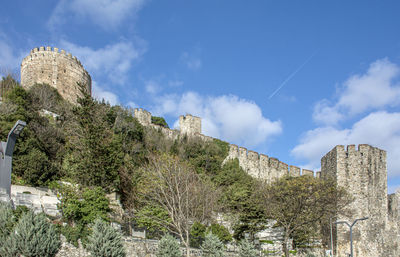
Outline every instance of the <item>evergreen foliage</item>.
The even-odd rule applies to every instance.
[[[13,226],[14,228],[16,222],[16,218],[10,205],[2,202],[0,202],[0,256],[7,257],[13,257],[17,255],[17,249],[15,243],[12,236],[11,236],[13,232]]]
[[[212,234],[213,233],[207,233],[205,237],[204,241],[201,247],[201,248],[203,252],[203,257],[223,257],[225,248],[224,244],[221,242],[217,236]]]
[[[167,123],[163,117],[152,116],[151,119],[151,123],[157,125],[167,128],[169,128],[168,124]]]
[[[157,251],[156,256],[159,257],[182,257],[182,252],[180,248],[180,246],[177,240],[172,236],[168,234],[167,234],[163,236],[159,242]]]
[[[110,224],[98,218],[94,221],[92,234],[88,237],[88,241],[86,245],[86,249],[90,252],[93,257],[125,257],[126,254],[122,240],[121,234],[113,228],[112,228]]]
[[[204,240],[206,233],[207,228],[204,224],[197,222],[195,222],[192,226],[190,232],[190,246],[192,247],[199,248]]]
[[[0,245],[4,240],[4,239],[8,237],[12,231],[13,228],[16,220],[15,216],[12,209],[10,205],[6,203],[0,202]]]
[[[286,257],[289,257],[289,238],[300,234],[302,240],[308,239],[316,233],[319,224],[328,220],[339,212],[353,200],[343,188],[337,187],[336,181],[328,179],[324,180],[308,176],[293,177],[285,176],[268,185],[261,181],[255,193],[254,198],[258,200],[264,211],[266,217],[273,219],[277,221],[277,225],[283,227],[284,231],[283,249]]]
[[[56,190],[59,197],[60,203],[57,205],[62,214],[62,220],[68,224],[61,227],[61,233],[66,237],[67,241],[77,246],[78,244],[78,239],[83,239],[84,243],[89,234],[88,227],[89,224],[94,222],[97,217],[107,220],[108,218],[108,214],[111,210],[109,206],[109,201],[107,198],[103,189],[99,187],[89,188],[76,185],[53,183],[51,187]]]
[[[44,214],[40,214],[36,215],[33,212],[29,211],[22,216],[15,228],[15,232],[9,238],[15,242],[18,253],[26,257],[50,257],[55,256],[61,247],[61,243],[59,235],[56,231],[55,227],[48,221]]]
[[[211,233],[214,235],[216,235],[219,239],[221,241],[224,243],[228,243],[228,242],[232,241],[232,237],[227,228],[222,225],[216,223],[212,223],[207,229],[207,232]]]
[[[239,242],[239,257],[255,257],[259,256],[258,252],[255,248],[254,245],[247,240],[245,239],[244,239]]]

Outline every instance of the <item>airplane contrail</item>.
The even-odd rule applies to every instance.
[[[272,98],[284,85],[300,71],[315,55],[318,51],[315,51],[311,56],[307,58],[305,62],[300,65],[295,71],[288,76],[274,92],[269,96],[268,100]]]

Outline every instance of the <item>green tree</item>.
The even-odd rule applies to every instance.
[[[84,226],[94,222],[95,219],[99,217],[106,220],[108,218],[107,214],[111,211],[109,207],[109,201],[106,197],[103,189],[99,187],[89,188],[79,188],[79,186],[69,185],[62,185],[57,187],[60,203],[58,207],[61,211],[63,215],[63,219],[73,225],[77,224],[84,225]]]
[[[168,124],[167,123],[163,117],[152,116],[151,119],[151,123],[157,125],[167,128],[169,128]]]
[[[121,234],[117,231],[108,223],[98,218],[94,222],[92,229],[93,229],[92,233],[89,237],[86,245],[86,249],[90,252],[92,256],[97,257],[125,257],[126,255],[125,249],[122,240]]]
[[[36,215],[33,212],[29,211],[22,216],[15,228],[15,233],[12,234],[12,240],[15,241],[16,246],[18,253],[26,257],[50,257],[55,256],[61,247],[61,243],[59,235],[56,231],[55,227],[48,221],[44,214],[40,214]]]
[[[242,257],[255,257],[259,256],[257,249],[255,249],[254,245],[247,240],[246,239],[242,239],[239,243],[239,256]]]
[[[164,235],[159,242],[157,251],[156,256],[159,257],[182,257],[182,252],[179,245],[178,241],[172,236],[169,234]]]
[[[335,181],[329,179],[325,180],[307,176],[293,177],[285,176],[269,185],[261,182],[255,196],[259,201],[261,206],[263,206],[266,217],[276,220],[278,225],[284,228],[284,233],[283,248],[286,257],[289,256],[288,244],[289,238],[293,236],[295,232],[300,230],[307,231],[312,227],[316,232],[319,224],[335,214],[348,204],[351,200],[346,191],[342,188],[337,187]]]
[[[19,156],[18,160],[16,162],[16,166],[17,166],[15,171],[17,174],[21,174],[21,169],[23,169],[22,174],[24,181],[31,185],[36,186],[42,186],[46,184],[56,175],[56,170],[55,168],[45,153],[34,147],[28,154]]]
[[[158,205],[151,204],[147,204],[138,210],[135,215],[135,221],[137,226],[141,228],[146,228],[147,233],[145,237],[152,238],[158,237],[162,234],[168,231],[167,227],[170,225],[171,220],[167,211]]]
[[[203,244],[202,244],[201,248],[203,252],[203,257],[223,257],[225,248],[224,243],[219,240],[218,236],[214,235],[211,233],[207,233],[204,240]]]
[[[69,165],[65,164],[64,166],[69,174],[68,175],[78,183],[87,186],[99,186],[108,191],[118,188],[119,183],[118,170],[122,162],[123,155],[121,155],[120,146],[113,141],[113,132],[109,126],[106,113],[110,106],[99,103],[92,98],[85,90],[84,87],[81,87],[82,97],[77,100],[79,104],[73,108],[73,112],[76,124],[72,129],[70,140],[71,146],[67,160]]]
[[[221,242],[222,241],[223,243],[227,243],[231,241],[232,241],[232,237],[228,229],[224,226],[216,223],[212,223],[207,229],[207,232],[212,233],[212,234],[217,236]]]
[[[212,178],[213,182],[220,188],[222,192],[220,200],[225,210],[236,214],[238,218],[233,227],[234,229],[234,236],[237,240],[243,238],[245,232],[253,235],[263,229],[263,224],[265,221],[265,216],[257,201],[256,202],[252,196],[256,184],[256,180],[243,170],[239,165],[238,159],[228,161],[224,164],[219,173]]]
[[[192,226],[190,232],[190,246],[193,247],[199,248],[204,240],[206,233],[207,228],[205,225],[198,222],[195,222]]]

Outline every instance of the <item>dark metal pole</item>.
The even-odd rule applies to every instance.
[[[356,223],[353,223],[350,227],[350,251],[351,257],[353,257],[353,242],[352,235],[352,231],[353,225]]]
[[[4,190],[5,190],[9,198],[11,198],[11,180],[12,158],[14,149],[17,138],[23,129],[27,124],[23,121],[18,120],[10,131],[7,138],[7,142],[0,142],[0,186]]]

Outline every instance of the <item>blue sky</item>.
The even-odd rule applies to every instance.
[[[368,143],[388,151],[388,177],[389,191],[393,192],[400,184],[400,32],[399,1],[277,1],[255,0],[251,1],[179,0],[89,0],[33,1],[16,0],[3,2],[0,11],[0,69],[3,74],[9,71],[18,73],[21,60],[34,46],[55,46],[68,51],[79,58],[92,77],[95,98],[104,98],[111,103],[132,107],[141,107],[166,118],[171,127],[175,126],[179,115],[189,113],[203,117],[203,133],[278,158],[286,163],[317,170],[320,165],[320,158],[337,144],[351,144]]]

